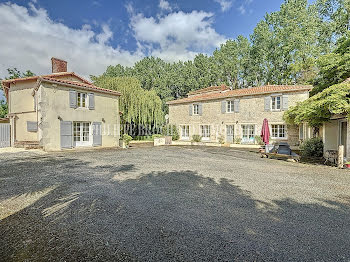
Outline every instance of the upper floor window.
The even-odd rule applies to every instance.
[[[273,125],[271,126],[272,128],[272,137],[275,138],[286,138],[286,129],[285,125]]]
[[[199,115],[199,104],[194,104],[193,107],[193,114],[195,115]]]
[[[234,112],[234,101],[227,101],[227,111],[228,113],[233,112]]]
[[[77,96],[77,107],[87,107],[87,94],[85,93],[79,93],[78,91]]]
[[[275,97],[271,97],[271,102],[272,110],[281,110],[281,96],[273,96]]]

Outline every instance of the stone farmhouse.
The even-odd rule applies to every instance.
[[[281,141],[285,141],[292,145],[299,145],[300,141],[312,136],[312,130],[305,124],[300,126],[287,126],[283,119],[284,111],[300,102],[309,98],[309,92],[313,86],[287,85],[270,85],[232,90],[228,87],[223,85],[205,88],[188,93],[188,97],[168,102],[169,108],[169,123],[178,126],[181,140],[191,140],[193,135],[200,135],[203,142],[218,142],[220,137],[227,143],[233,143],[252,144],[256,143],[256,136],[260,136],[262,126],[264,118],[268,119],[271,137],[271,143]]]

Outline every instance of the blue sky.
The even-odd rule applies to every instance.
[[[20,0],[14,1],[0,0],[0,34],[2,35],[0,53],[0,77],[6,77],[6,68],[15,67],[23,71],[29,69],[38,74],[50,73],[50,58],[54,56],[68,61],[69,71],[73,71],[86,77],[103,73],[108,65],[120,64],[130,66],[144,57],[151,55],[158,57],[170,62],[193,59],[196,54],[200,52],[209,54],[228,39],[236,38],[240,34],[249,37],[257,23],[268,13],[278,10],[284,0],[180,0],[176,1],[156,0],[149,1],[137,0],[78,0],[74,1],[68,0],[53,1],[49,0]]]

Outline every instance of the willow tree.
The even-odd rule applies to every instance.
[[[95,85],[100,86],[98,87],[119,91],[122,95],[119,101],[119,106],[120,110],[123,114],[122,120],[125,122],[146,125],[155,125],[162,124],[164,120],[164,117],[162,109],[162,102],[154,90],[146,90],[141,87],[141,83],[137,79],[130,77],[115,77],[101,76],[99,77],[92,77]]]

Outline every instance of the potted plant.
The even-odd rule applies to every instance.
[[[350,168],[350,162],[349,161],[344,164],[344,165],[346,168]]]
[[[129,146],[130,141],[133,139],[130,135],[126,134],[123,134],[122,139],[120,142],[121,142],[121,145],[119,145],[123,148],[128,148]]]

